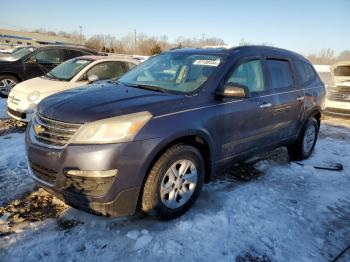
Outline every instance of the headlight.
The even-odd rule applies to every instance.
[[[27,97],[27,99],[29,102],[33,102],[37,100],[40,96],[40,92],[38,91],[34,91],[30,93],[29,93]]]
[[[142,112],[120,116],[97,121],[85,124],[80,127],[77,132],[72,138],[71,143],[84,143],[93,144],[127,142],[132,141],[139,131],[152,117],[151,113],[147,112]]]

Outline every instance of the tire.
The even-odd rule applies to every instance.
[[[203,158],[200,152],[195,148],[191,146],[183,144],[179,144],[168,149],[155,163],[152,167],[144,186],[141,203],[141,209],[148,214],[159,218],[163,220],[168,220],[180,216],[188,210],[194,203],[197,199],[201,191],[205,175],[205,167]],[[195,170],[197,174],[197,179],[195,179]]]
[[[0,76],[0,96],[4,98],[8,97],[10,91],[14,86],[20,82],[20,80],[12,75],[5,74]]]
[[[288,146],[288,152],[292,160],[300,160],[307,159],[312,153],[316,143],[318,135],[319,127],[317,122],[315,118],[309,118],[304,125],[296,141],[292,145]]]

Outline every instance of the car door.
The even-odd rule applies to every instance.
[[[264,102],[261,98],[266,92],[266,84],[263,66],[263,60],[259,58],[250,58],[239,63],[239,65],[234,67],[225,82],[234,85],[245,86],[249,93],[248,97],[240,99],[224,99],[221,104],[217,128],[219,133],[218,137],[221,141],[221,159],[227,159],[242,153],[247,153],[263,147],[271,140],[271,109],[264,106]]]
[[[291,60],[283,58],[273,57],[267,57],[265,61],[265,68],[267,76],[267,82],[268,92],[265,97],[262,97],[263,103],[268,104],[271,109],[271,119],[273,119],[273,123],[272,128],[273,136],[276,142],[290,138],[294,134],[303,109],[304,97],[304,92],[302,88],[297,85],[294,67]]]
[[[63,57],[63,53],[61,49],[57,48],[52,48],[48,49],[40,50],[34,54],[31,58],[29,58],[25,64],[25,71],[28,76],[30,76],[30,78],[40,76],[50,71],[55,67],[64,61]]]
[[[106,61],[97,64],[87,71],[87,78],[89,78],[89,76],[95,75],[97,76],[99,80],[104,80],[109,79],[116,78],[120,76],[126,72],[126,66],[124,62],[118,61]]]

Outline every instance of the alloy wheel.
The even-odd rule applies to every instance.
[[[306,155],[309,154],[312,149],[315,142],[316,136],[316,129],[314,125],[309,125],[304,134],[303,141],[303,150]]]
[[[185,159],[174,162],[166,172],[162,180],[160,190],[161,200],[164,205],[169,208],[172,209],[178,208],[186,204],[193,194],[195,190],[198,178],[197,169],[195,165],[191,160],[186,160]]]
[[[10,79],[4,79],[0,80],[0,92],[5,95],[9,95],[10,92],[13,87],[17,84],[14,80]]]

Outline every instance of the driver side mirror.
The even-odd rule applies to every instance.
[[[96,75],[90,75],[88,78],[88,83],[90,84],[99,80],[98,76]]]
[[[247,86],[239,84],[228,82],[224,87],[223,91],[216,94],[222,97],[240,98],[244,98],[249,97],[249,90]]]

